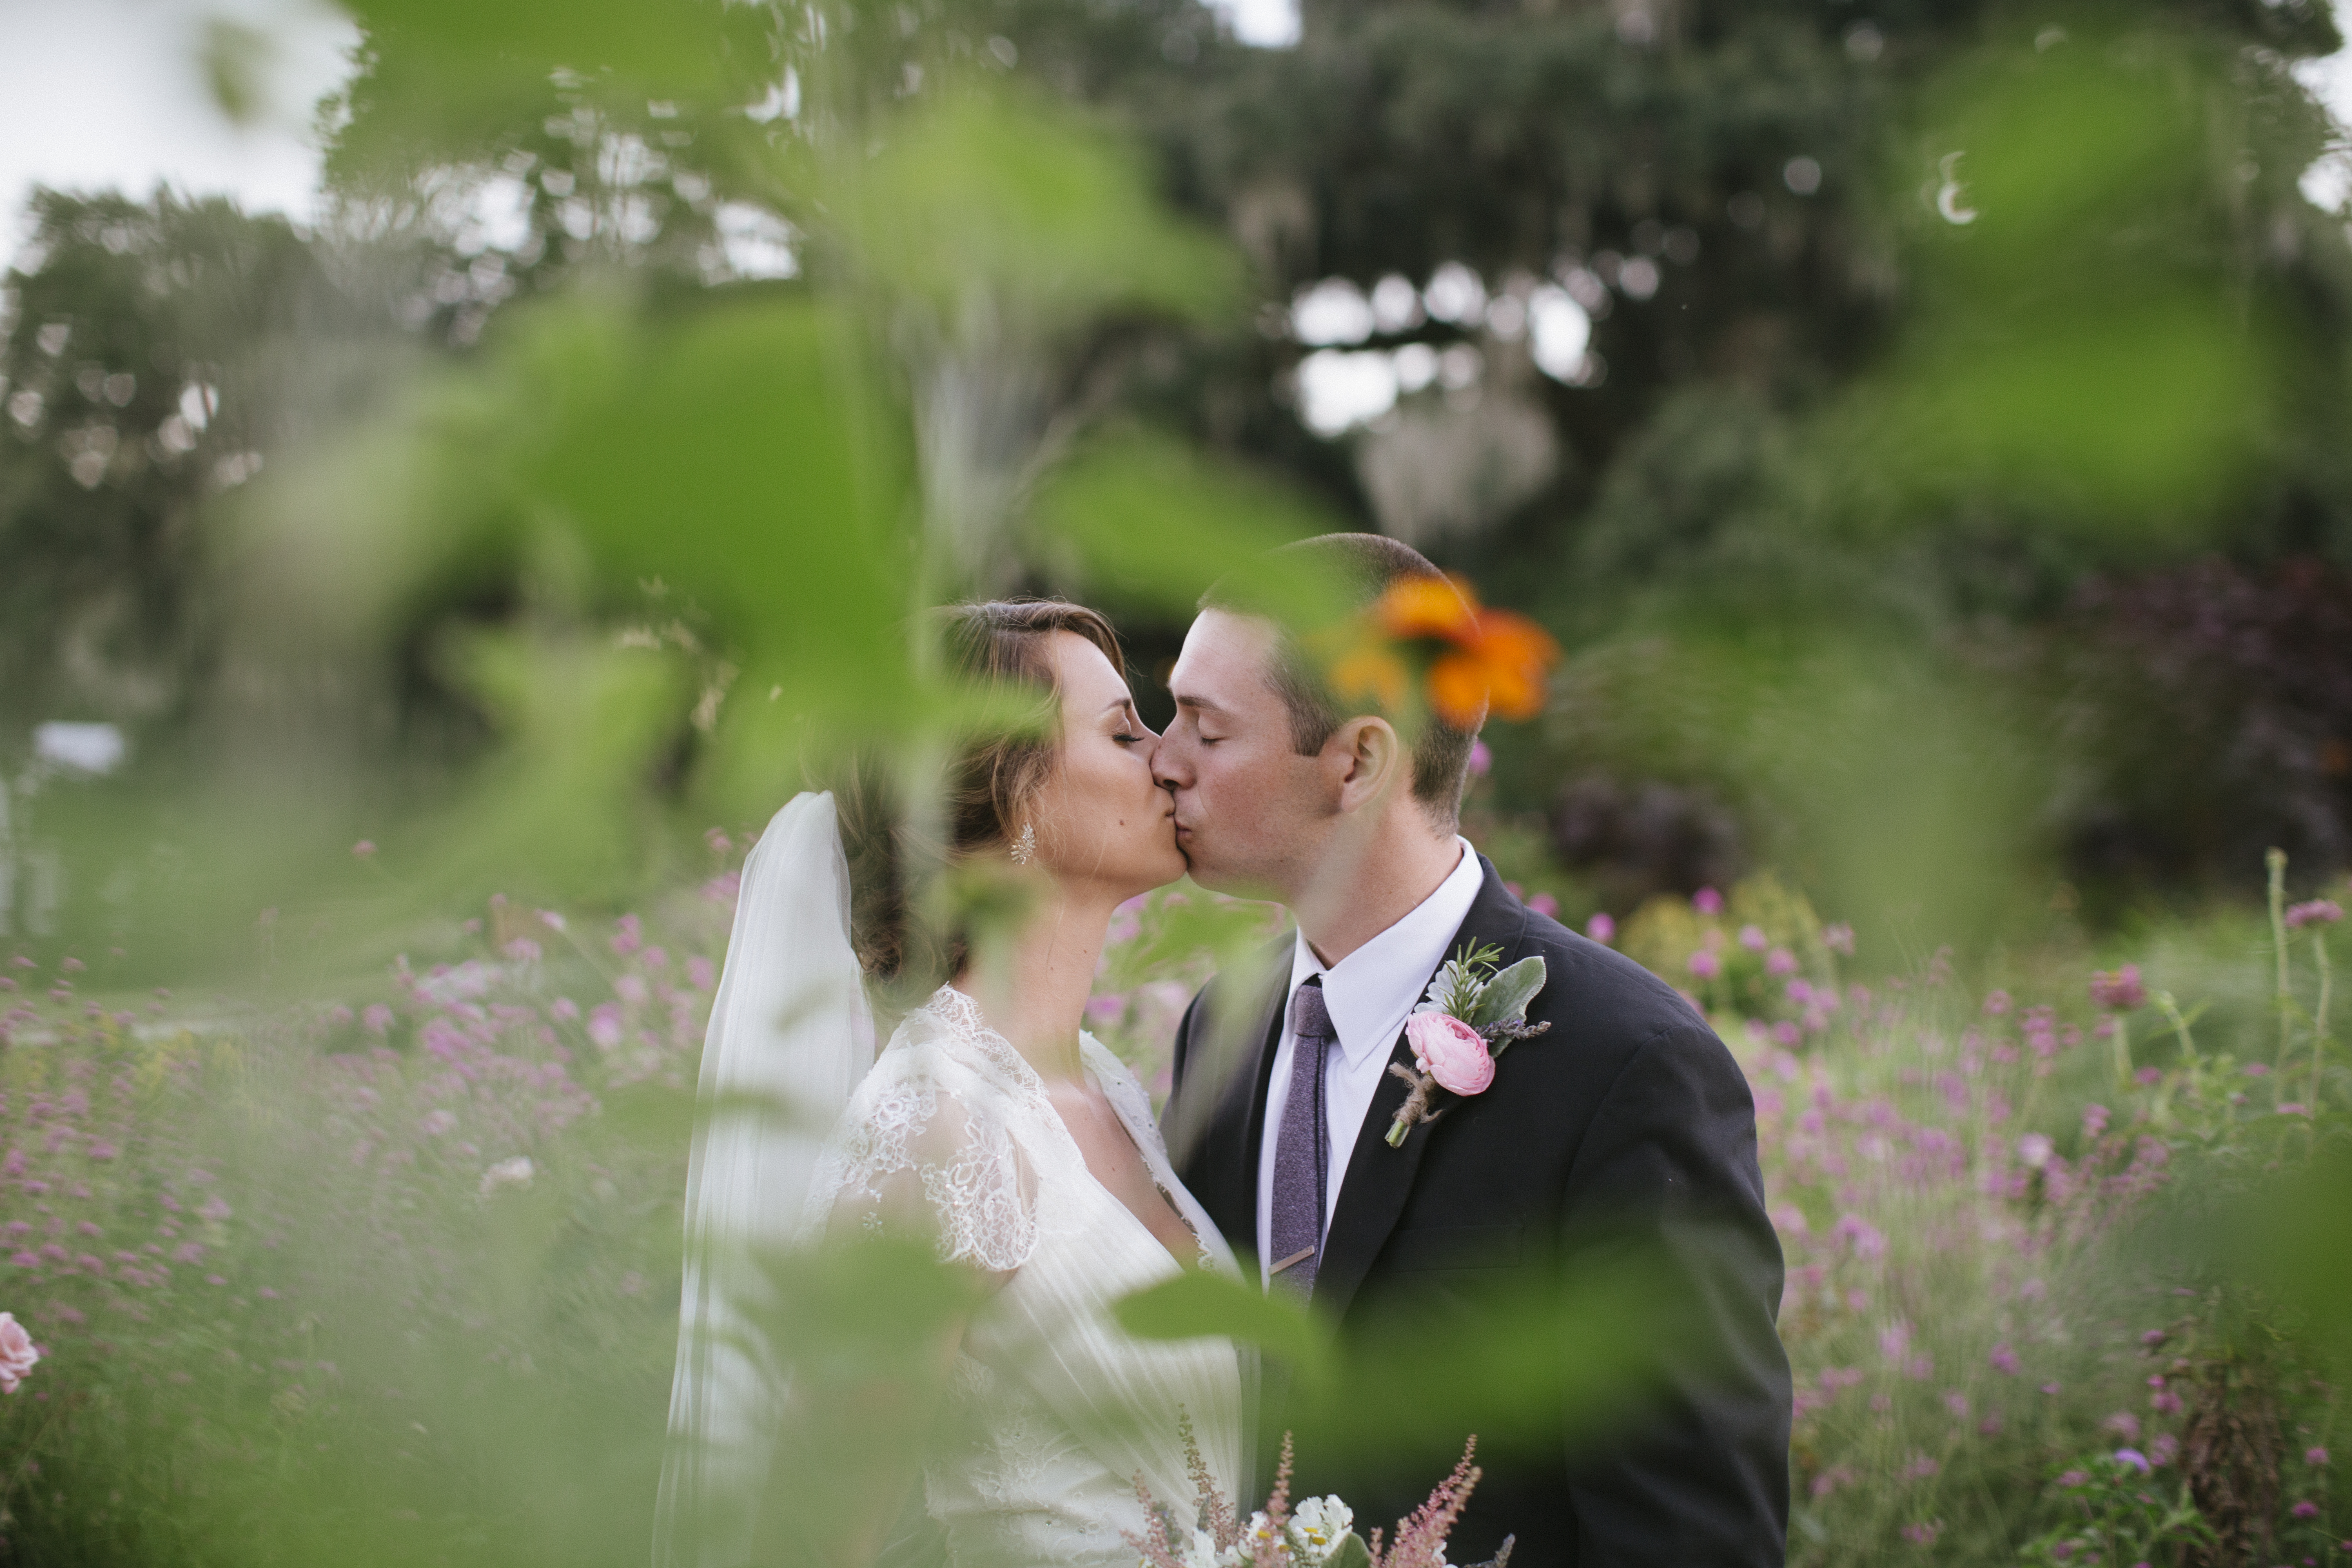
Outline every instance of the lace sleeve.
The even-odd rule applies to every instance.
[[[933,1236],[943,1260],[967,1262],[990,1272],[1011,1273],[1027,1261],[1036,1239],[1034,1176],[1013,1138],[995,1095],[934,1049],[901,1047],[887,1050],[861,1084],[819,1163],[810,1199],[810,1224],[824,1230],[908,1228]]]

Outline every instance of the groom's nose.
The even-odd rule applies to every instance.
[[[1180,735],[1181,722],[1172,722],[1154,749],[1151,763],[1152,773],[1156,783],[1172,793],[1190,784],[1192,781],[1190,748]]]

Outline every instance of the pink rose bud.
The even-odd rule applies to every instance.
[[[1480,1094],[1491,1085],[1496,1068],[1485,1041],[1469,1026],[1445,1014],[1429,1012],[1413,1014],[1407,1021],[1406,1033],[1418,1065],[1433,1078],[1440,1088],[1463,1096]]]

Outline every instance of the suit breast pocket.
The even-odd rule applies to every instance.
[[[1385,1268],[1397,1272],[1517,1268],[1522,1261],[1525,1226],[1518,1225],[1485,1225],[1481,1226],[1417,1226],[1393,1232],[1381,1259]]]

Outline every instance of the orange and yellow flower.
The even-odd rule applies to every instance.
[[[1466,580],[1407,579],[1392,584],[1374,605],[1370,618],[1378,636],[1356,636],[1326,662],[1331,684],[1343,701],[1370,697],[1394,710],[1409,678],[1391,642],[1435,642],[1442,648],[1428,668],[1424,689],[1431,708],[1448,723],[1462,729],[1475,728],[1488,712],[1508,721],[1531,719],[1542,711],[1549,669],[1560,657],[1557,642],[1536,623],[1517,612],[1482,607]]]

